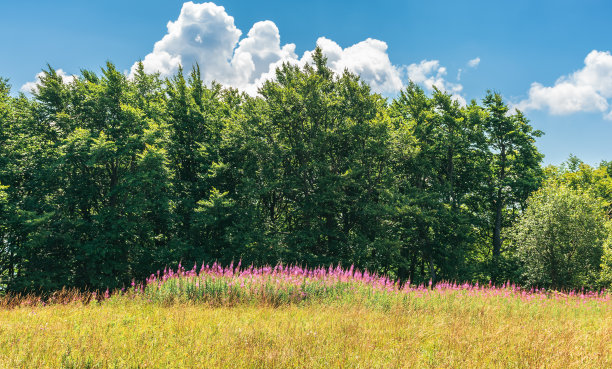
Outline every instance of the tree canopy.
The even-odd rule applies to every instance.
[[[302,68],[286,64],[277,69],[275,79],[265,82],[254,97],[217,84],[204,85],[197,65],[186,75],[182,69],[170,78],[145,73],[142,63],[130,79],[109,62],[99,73],[86,70],[66,84],[53,68],[46,68],[32,96],[11,96],[7,81],[0,82],[0,288],[15,291],[50,291],[66,286],[93,289],[118,288],[166,267],[216,261],[259,265],[279,262],[309,265],[349,264],[417,283],[447,279],[466,281],[500,280],[517,274],[507,232],[525,210],[527,198],[552,171],[543,170],[535,141],[540,135],[520,111],[512,114],[498,93],[488,92],[480,105],[475,101],[464,107],[449,94],[436,89],[430,96],[412,82],[393,101],[376,94],[354,73],[333,74],[321,49],[313,54],[313,63]]]

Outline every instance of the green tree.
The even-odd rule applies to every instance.
[[[10,255],[8,240],[8,220],[9,216],[8,205],[8,196],[6,192],[7,186],[3,186],[2,183],[6,176],[6,169],[8,165],[8,152],[4,152],[8,144],[8,139],[10,135],[9,131],[11,122],[10,90],[10,86],[7,80],[0,78],[0,292],[5,285],[8,278],[9,270],[9,266],[12,262]]]
[[[109,62],[99,77],[87,72],[76,82],[73,92],[74,119],[80,128],[74,130],[62,144],[61,166],[70,198],[63,198],[62,205],[77,201],[76,205],[65,208],[66,218],[73,218],[72,229],[79,234],[73,238],[81,240],[75,252],[75,284],[84,287],[102,288],[119,286],[129,283],[131,278],[142,278],[149,274],[152,268],[162,267],[166,261],[159,258],[167,233],[169,212],[167,163],[163,143],[162,125],[159,120],[164,117],[151,107],[153,98],[143,88],[142,74],[130,81]]]
[[[535,145],[536,138],[542,135],[542,131],[534,130],[525,116],[519,111],[509,115],[509,108],[498,93],[489,92],[482,102],[487,114],[485,120],[485,133],[489,150],[487,159],[490,164],[490,169],[485,191],[488,198],[492,246],[491,250],[492,262],[491,276],[494,282],[504,277],[505,272],[502,260],[502,245],[505,239],[503,235],[504,229],[510,226],[524,207],[525,202],[531,193],[539,187],[543,176],[540,164],[543,157]]]
[[[221,85],[215,84],[209,87],[204,86],[197,64],[186,81],[182,69],[167,83],[166,93],[169,137],[168,148],[168,168],[171,174],[172,198],[175,205],[173,223],[174,243],[172,247],[183,262],[201,262],[212,257],[210,250],[212,240],[201,237],[198,221],[194,218],[199,201],[206,200],[210,194],[212,187],[208,179],[209,172],[214,162],[218,161],[218,149],[224,124],[225,105],[221,97]]]
[[[604,244],[603,250],[602,261],[600,266],[601,270],[600,276],[598,282],[600,287],[608,288],[608,289],[612,288],[612,222],[608,221],[607,226],[608,236]]]
[[[68,244],[56,242],[62,232],[50,231],[50,221],[55,213],[55,199],[54,192],[60,182],[55,173],[55,163],[58,157],[57,146],[63,132],[65,102],[63,98],[66,86],[54,79],[54,71],[50,67],[42,78],[50,84],[47,90],[42,84],[37,92],[44,96],[40,101],[31,100],[22,95],[16,98],[9,98],[10,114],[3,124],[4,140],[0,148],[3,152],[0,158],[4,162],[0,169],[0,181],[8,187],[7,191],[10,211],[4,242],[7,256],[5,265],[7,289],[21,289],[40,290],[60,288],[68,282],[69,269],[62,268],[63,256],[70,255]],[[61,99],[53,98],[53,94],[62,95]],[[40,283],[31,283],[36,279]]]
[[[7,206],[8,202],[8,198],[5,190],[8,186],[3,186],[0,182],[0,293],[5,289],[6,281],[11,273],[8,267],[11,262],[8,247],[8,242],[7,238],[8,234],[8,215],[9,211]]]
[[[129,283],[131,278],[144,278],[154,268],[163,266],[167,261],[160,258],[167,234],[170,203],[168,199],[168,177],[165,159],[163,126],[160,121],[163,115],[159,114],[160,94],[143,93],[143,75],[130,81],[109,62],[100,76],[86,70],[70,84],[64,84],[51,67],[45,72],[34,94],[35,101],[24,105],[17,127],[23,131],[14,163],[25,169],[20,177],[14,179],[12,184],[21,196],[19,213],[21,217],[13,245],[17,258],[18,274],[10,285],[10,289],[46,291],[68,286],[87,288],[114,288]],[[156,82],[154,76],[146,81]]]
[[[522,275],[526,285],[567,289],[588,286],[595,286],[599,277],[605,240],[608,235],[606,228],[606,219],[596,199],[587,192],[580,192],[556,181],[549,181],[529,198],[527,209],[512,229],[512,242],[522,266]]]
[[[411,82],[392,104],[393,115],[402,119],[397,122],[412,131],[417,142],[415,154],[409,157],[401,156],[393,162],[396,181],[396,192],[398,196],[397,229],[402,240],[402,266],[399,273],[400,277],[415,281],[443,279],[470,279],[477,224],[476,212],[480,203],[476,195],[486,173],[485,158],[486,149],[482,115],[478,113],[476,106],[462,107],[448,94],[435,89],[432,97],[428,97],[420,87]]]
[[[612,218],[612,174],[609,163],[603,162],[596,168],[586,164],[574,155],[570,155],[569,159],[558,168],[551,166],[546,168],[547,176],[552,180],[558,181],[579,192],[587,192],[596,199],[602,211],[606,214],[608,218]],[[599,279],[600,286],[605,287],[612,287],[612,223],[608,222],[608,237],[604,247],[601,266],[601,275]]]
[[[566,184],[573,189],[580,191],[588,191],[601,202],[602,209],[612,218],[612,176],[609,172],[607,167],[603,164],[595,168],[582,162],[581,160],[570,154],[570,158],[558,168],[554,167],[549,167],[546,169],[548,178],[553,178]]]
[[[228,187],[219,186],[218,190],[248,215],[253,207],[257,211],[252,219],[261,232],[252,235],[249,249],[270,261],[302,262],[315,265],[339,262],[388,271],[392,268],[397,245],[386,224],[390,213],[387,190],[392,180],[391,169],[387,164],[391,157],[392,129],[385,102],[356,76],[347,72],[337,77],[328,67],[321,50],[317,49],[313,56],[314,63],[303,68],[286,64],[277,70],[276,80],[266,82],[259,91],[261,98],[245,98],[242,112],[228,128],[225,144],[235,146],[221,151],[227,154],[214,172],[225,176]]]

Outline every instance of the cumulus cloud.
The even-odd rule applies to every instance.
[[[215,81],[238,88],[249,93],[256,93],[257,87],[267,79],[273,78],[275,68],[286,62],[302,65],[310,60],[312,51],[308,51],[300,58],[295,54],[295,44],[281,45],[279,29],[272,21],[264,21],[255,23],[245,37],[241,39],[242,33],[235,25],[233,17],[227,14],[224,8],[213,3],[198,4],[188,1],[183,6],[178,19],[167,24],[167,34],[154,45],[153,51],[144,57],[143,61],[145,72],[159,72],[164,75],[174,74],[180,65],[189,68],[198,62],[205,82]],[[374,91],[385,93],[395,93],[403,87],[399,68],[391,64],[387,52],[387,44],[380,40],[368,39],[346,48],[341,47],[333,41],[323,37],[316,41],[328,58],[330,68],[340,74],[345,68],[360,75],[362,79],[371,85]],[[135,63],[130,73],[135,72]]]
[[[26,93],[31,93],[37,91],[37,87],[40,82],[42,77],[44,76],[44,72],[41,71],[36,75],[35,80],[26,83],[20,87],[20,91]],[[73,81],[76,77],[75,75],[69,75],[61,69],[56,70],[57,75],[62,78],[63,83],[69,83]]]
[[[154,45],[153,51],[144,57],[143,64],[146,72],[159,72],[165,75],[172,74],[178,69],[179,65],[190,66],[197,62],[201,64],[203,76],[207,81],[233,75],[230,62],[234,54],[234,50],[242,33],[234,24],[234,19],[226,13],[224,8],[211,3],[199,4],[188,2],[183,5],[178,20],[168,22],[166,35]],[[136,66],[134,65],[131,72],[134,72]]]
[[[466,99],[459,94],[463,89],[462,84],[453,83],[446,81],[447,70],[445,67],[441,66],[439,60],[424,60],[419,63],[414,63],[407,66],[406,71],[408,78],[415,83],[422,85],[429,91],[432,92],[434,87],[452,94],[453,98],[463,105],[466,106]],[[458,77],[460,77],[460,73],[459,71]]]
[[[609,111],[612,94],[612,56],[609,51],[601,51],[593,50],[586,56],[583,68],[571,74],[558,78],[553,86],[545,86],[537,82],[532,83],[528,94],[528,98],[516,104],[517,108],[523,110],[540,110],[547,109],[551,114],[560,115],[565,115],[580,112],[602,112],[604,118],[612,121],[612,111]]]
[[[275,78],[275,69],[285,62],[302,66],[307,63],[312,63],[313,50],[305,51],[301,57],[296,54],[296,47],[293,43],[281,44],[280,32],[274,22],[268,20],[255,23],[245,36],[235,25],[234,18],[227,13],[225,8],[211,2],[199,4],[191,1],[184,3],[177,19],[167,23],[167,33],[153,45],[153,50],[142,59],[145,72],[150,73],[158,72],[165,76],[175,74],[181,64],[188,71],[195,63],[199,65],[205,83],[216,81],[224,85],[235,87],[250,94],[254,95],[263,82]],[[383,41],[370,38],[344,48],[334,41],[321,36],[316,43],[328,59],[328,66],[339,75],[346,70],[357,74],[377,92],[387,95],[394,95],[404,87],[404,76],[432,91],[434,86],[451,94],[464,105],[466,100],[458,94],[462,91],[462,85],[445,81],[447,70],[436,60],[425,60],[420,63],[407,66],[396,66],[390,60],[388,54],[388,45]],[[36,82],[29,82],[21,88],[28,91],[35,86]],[[138,67],[135,62],[128,74],[133,75]]]
[[[387,51],[388,46],[385,42],[378,40],[369,38],[349,47],[342,49],[337,43],[324,37],[317,39],[317,44],[328,59],[328,66],[337,73],[341,73],[346,69],[357,74],[372,87],[374,91],[385,93],[392,93],[397,92],[404,87],[400,75],[400,69],[392,64],[388,56]],[[312,58],[312,52],[306,52],[303,58],[302,62],[311,62]]]
[[[480,63],[481,59],[478,57],[475,58],[468,61],[467,65],[472,68],[476,68]]]

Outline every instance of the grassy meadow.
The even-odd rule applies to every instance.
[[[329,367],[350,368],[481,368],[607,368],[612,367],[612,305],[609,293],[552,293],[545,291],[525,291],[511,285],[500,287],[440,283],[433,287],[400,285],[383,277],[338,268],[307,270],[298,267],[254,268],[224,268],[215,265],[199,270],[165,271],[125,291],[95,295],[63,293],[45,302],[32,297],[4,298],[0,310],[0,368],[206,368],[210,367],[245,368],[325,368]]]

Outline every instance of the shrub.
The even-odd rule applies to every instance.
[[[549,181],[529,199],[527,209],[511,231],[511,240],[521,264],[522,277],[526,285],[566,289],[588,287],[595,287],[600,276],[601,264],[605,241],[608,233],[606,226],[607,221],[599,200],[588,192],[578,191],[556,181]]]

